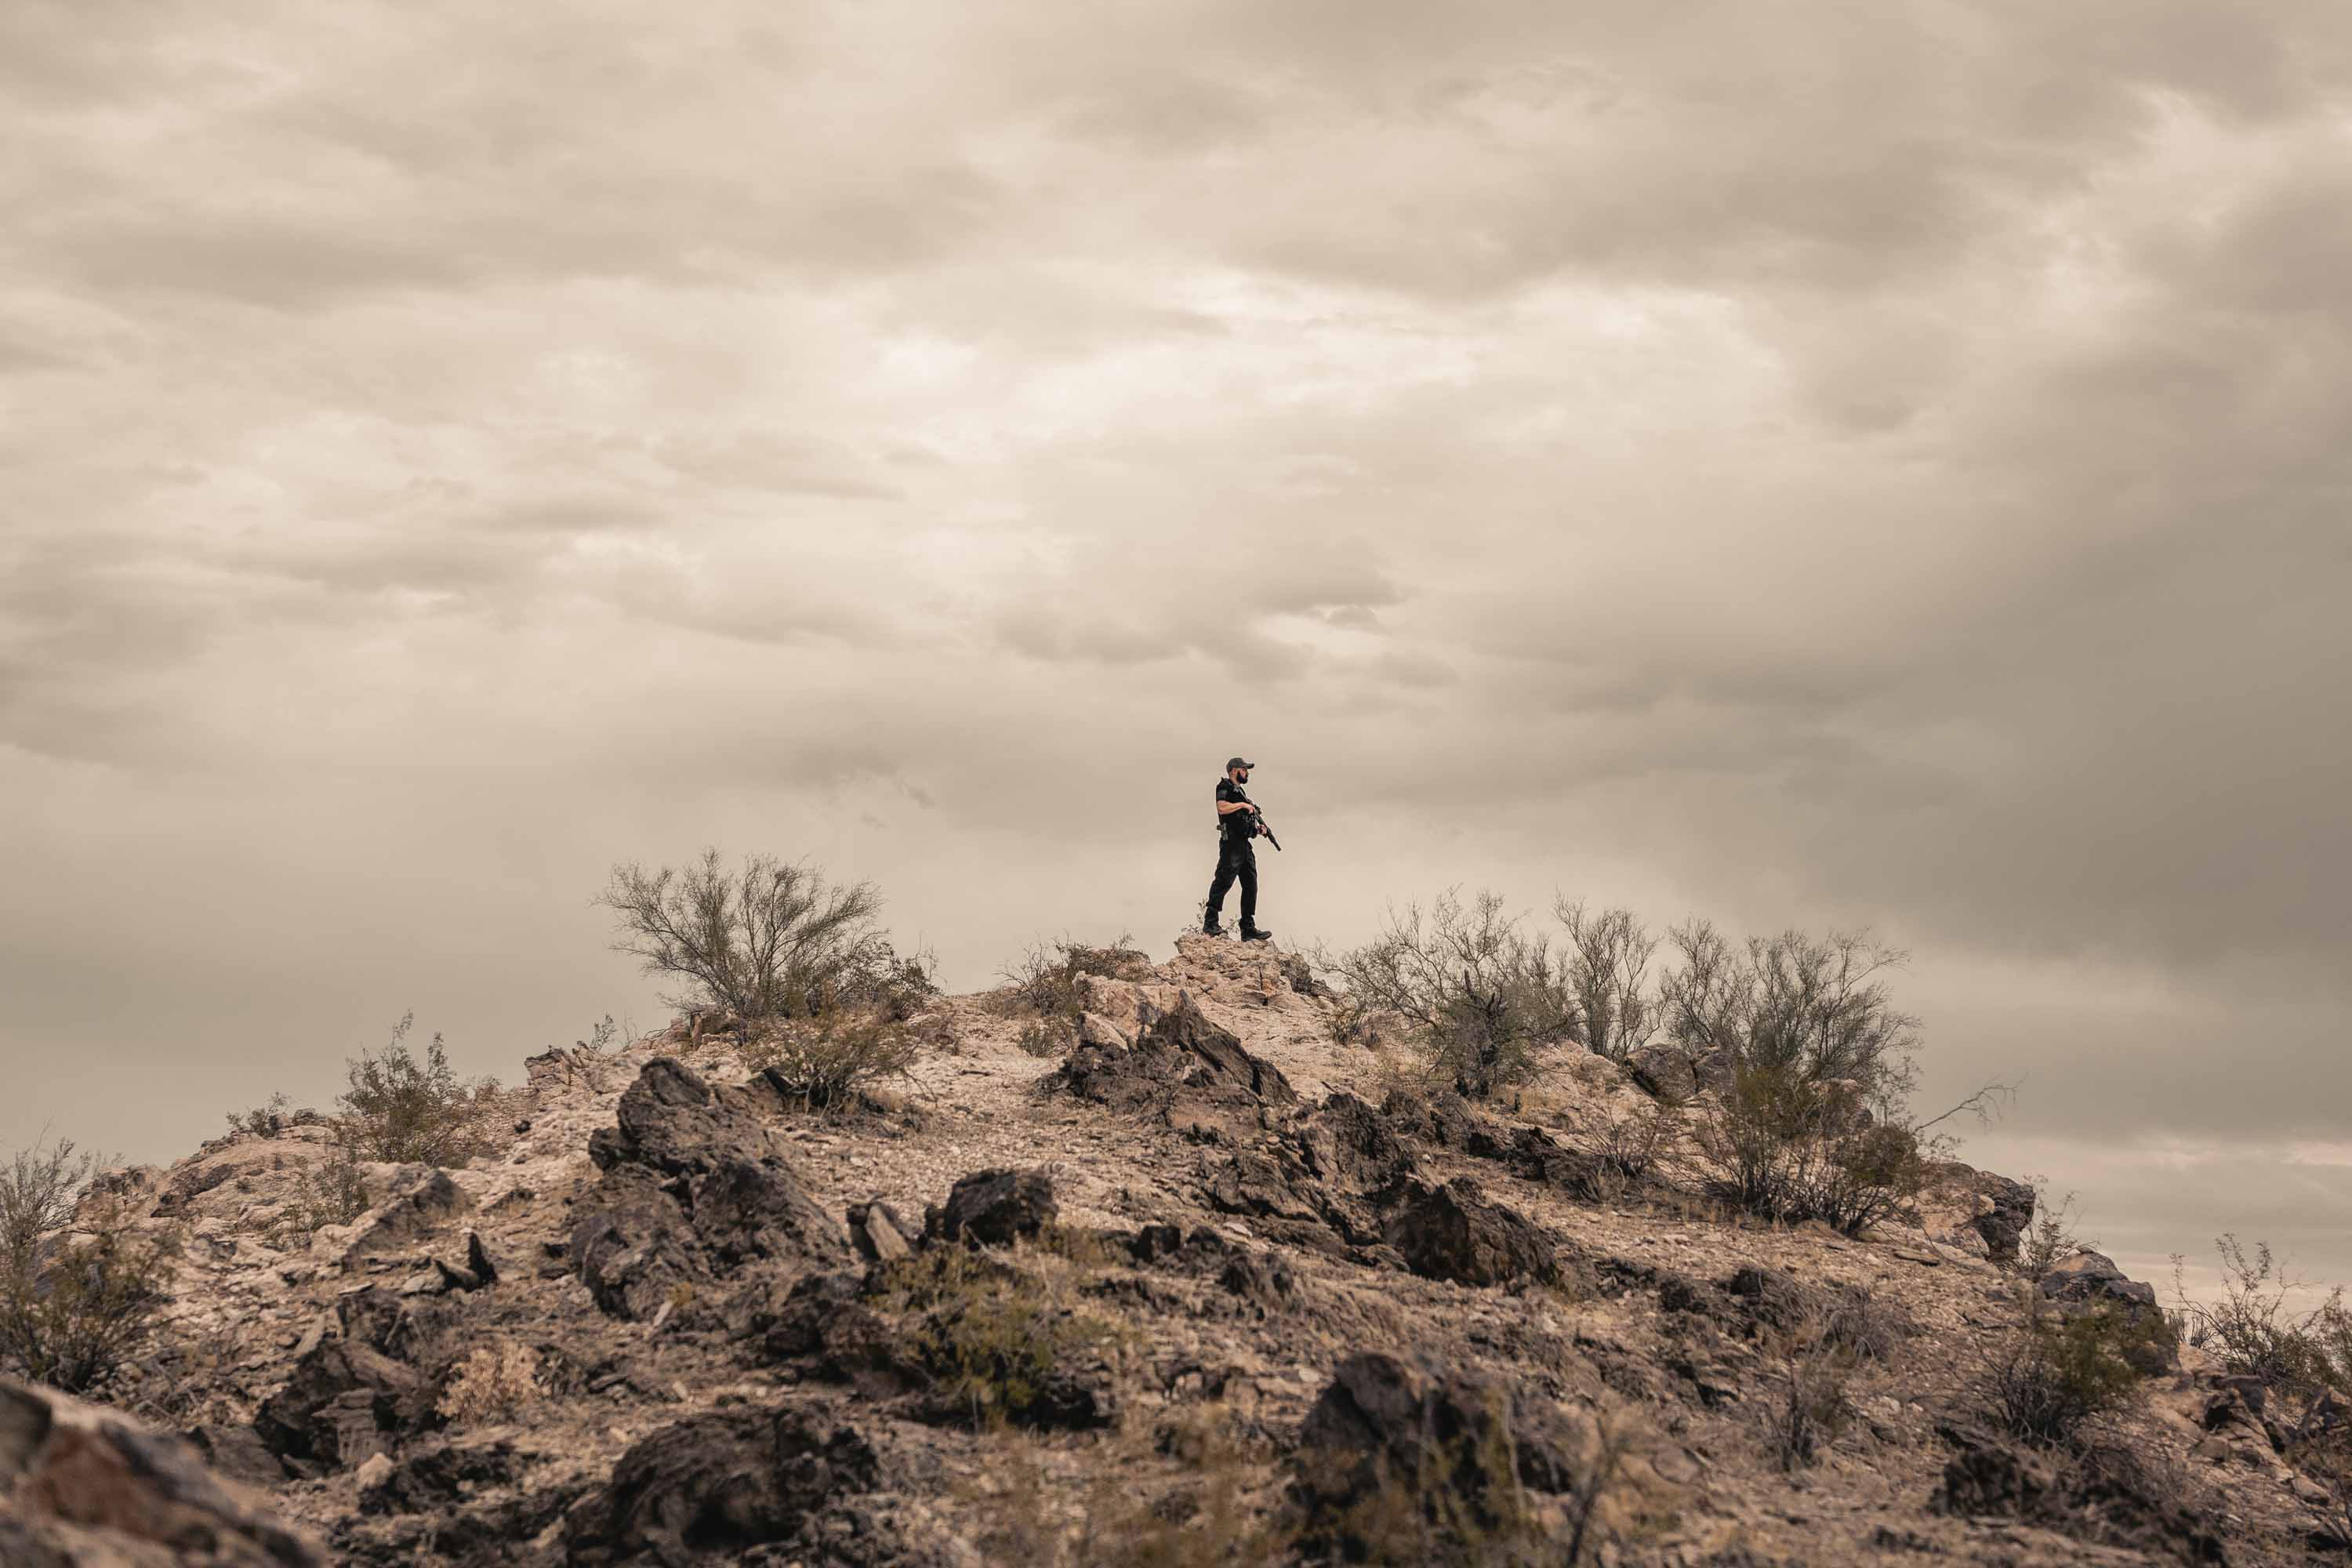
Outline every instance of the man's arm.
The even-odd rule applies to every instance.
[[[1216,804],[1217,812],[1221,816],[1229,815],[1236,811],[1247,810],[1254,812],[1258,809],[1254,802],[1239,801],[1219,800]]]

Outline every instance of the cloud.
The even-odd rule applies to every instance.
[[[478,1027],[487,1071],[586,985],[579,899],[614,857],[763,847],[882,879],[964,983],[982,982],[1030,927],[1161,930],[1196,896],[1206,779],[1236,747],[1261,757],[1286,829],[1288,929],[1360,937],[1385,900],[1485,878],[1533,907],[1556,887],[1759,926],[1873,922],[1911,945],[1943,1072],[2031,1061],[2051,1137],[2079,1128],[2112,1197],[2149,1150],[2309,1141],[2339,1073],[2352,750],[2341,734],[2352,366],[2352,16],[2298,4],[2091,1],[2055,9],[1181,3],[1082,29],[1048,6],[514,10],[31,3],[0,16],[0,770],[21,897],[5,914],[30,1051],[61,1123],[106,1103],[50,1049],[161,1053],[285,1065],[430,973]],[[194,1076],[124,1136],[180,1148]],[[300,973],[299,1030],[247,1000]]]

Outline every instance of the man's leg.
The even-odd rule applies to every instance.
[[[1221,839],[1217,864],[1209,891],[1202,930],[1207,934],[1219,934],[1223,906],[1236,877],[1235,860],[1232,852],[1234,841]],[[1244,900],[1250,896],[1245,889]]]
[[[1255,917],[1257,896],[1257,872],[1253,847],[1244,841],[1238,845],[1239,852],[1237,872],[1241,889],[1241,929],[1244,934],[1258,930]]]

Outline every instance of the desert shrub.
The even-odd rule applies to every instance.
[[[2141,1378],[2133,1364],[2135,1341],[2164,1329],[2152,1313],[2135,1316],[2102,1308],[2063,1317],[2028,1293],[2025,1321],[1994,1341],[1976,1373],[1971,1393],[1979,1413],[2006,1434],[2040,1444],[2073,1443],[2089,1422],[2131,1400]]]
[[[1109,943],[1097,946],[1076,942],[1066,936],[1051,943],[1035,942],[1000,971],[1007,1008],[1043,1018],[1067,1017],[1074,1022],[1084,1003],[1078,979],[1089,973],[1113,978],[1141,978],[1150,971],[1149,956],[1133,946],[1130,933],[1122,932]]]
[[[1652,994],[1649,971],[1659,942],[1629,910],[1615,909],[1591,911],[1580,901],[1556,900],[1555,914],[1566,935],[1561,956],[1566,989],[1573,1001],[1572,1037],[1598,1054],[1619,1062],[1651,1042],[1660,1025],[1660,1000]]]
[[[77,1204],[95,1173],[96,1161],[67,1140],[44,1139],[17,1153],[0,1173],[0,1364],[26,1378],[79,1394],[108,1379],[149,1331],[166,1297],[172,1249],[167,1238],[135,1234],[120,1213],[76,1214]],[[79,1226],[81,1235],[66,1235],[68,1226]]]
[[[2268,1245],[2258,1241],[2251,1251],[2232,1235],[2223,1234],[2215,1244],[2221,1261],[2220,1294],[2208,1301],[2190,1299],[2182,1285],[2183,1261],[2175,1258],[2175,1287],[2189,1341],[2218,1358],[2230,1372],[2259,1378],[2266,1387],[2309,1398],[2322,1390],[2352,1391],[2352,1309],[2347,1309],[2341,1287],[2330,1292],[2314,1308],[2299,1310],[2291,1302],[2308,1287],[2287,1275]]]
[[[1906,961],[1906,953],[1873,942],[1865,932],[1835,932],[1821,938],[1792,931],[1735,946],[1708,922],[1694,921],[1671,929],[1667,935],[1681,962],[1660,981],[1661,1026],[1677,1041],[1699,1050],[1724,1050],[1734,1062],[1802,1082],[1835,1081],[1854,1084],[1863,1105],[1883,1118],[1898,1116],[1915,1082],[1917,1019],[1895,1008],[1882,976]]]
[[[272,1094],[268,1102],[243,1112],[226,1112],[226,1122],[231,1133],[259,1138],[274,1138],[290,1127],[320,1120],[315,1111],[295,1110],[289,1097],[281,1090]]]
[[[2038,1283],[2058,1260],[2078,1252],[2097,1250],[2097,1241],[2079,1233],[2076,1195],[2070,1192],[2055,1203],[2051,1202],[2046,1183],[2038,1178],[2032,1183],[2037,1195],[2034,1219],[2020,1238],[2015,1270],[2027,1280]]]
[[[1720,1196],[1750,1212],[1786,1221],[1818,1219],[1846,1234],[1858,1236],[1895,1212],[1923,1187],[1928,1170],[1927,1152],[1915,1128],[1870,1118],[1852,1080],[1818,1080],[1808,1076],[1801,1060],[1752,1061],[1736,1060],[1719,1114],[1699,1122],[1695,1134],[1699,1146],[1718,1169],[1714,1184]]]
[[[646,972],[673,976],[686,984],[687,991],[666,1000],[684,1010],[715,1007],[748,1023],[813,1013],[828,1005],[856,1006],[902,1020],[935,989],[927,955],[901,958],[875,921],[882,899],[871,883],[834,885],[814,868],[755,853],[730,870],[713,848],[685,867],[648,869],[633,862],[616,866],[598,901],[617,916],[621,933],[614,949],[640,958]]]
[[[1684,1115],[1677,1108],[1655,1102],[1640,1112],[1608,1123],[1593,1139],[1592,1148],[1609,1184],[1619,1192],[1636,1187],[1648,1181],[1663,1163],[1673,1157],[1686,1133]]]
[[[1827,1343],[1849,1352],[1859,1362],[1880,1362],[1889,1358],[1917,1329],[1908,1313],[1898,1305],[1879,1300],[1866,1287],[1848,1286],[1841,1289],[1821,1315],[1820,1330]]]
[[[1386,926],[1370,942],[1325,961],[1349,1007],[1360,1017],[1392,1016],[1437,1070],[1466,1096],[1482,1099],[1534,1077],[1541,1047],[1574,1038],[1575,1005],[1559,965],[1544,937],[1528,935],[1496,893],[1482,893],[1465,906],[1451,890],[1434,900],[1426,913],[1411,903],[1401,915],[1391,910]]]
[[[327,1226],[348,1224],[368,1210],[371,1201],[355,1149],[349,1142],[339,1142],[330,1148],[325,1157],[302,1171],[295,1179],[293,1191],[269,1227],[275,1239],[294,1243]]]
[[[1016,1040],[1019,1047],[1031,1056],[1055,1058],[1075,1047],[1085,1001],[1080,978],[1090,973],[1113,978],[1141,978],[1151,972],[1149,956],[1131,945],[1131,935],[1123,931],[1108,945],[1096,946],[1064,938],[1051,943],[1034,943],[999,973],[1005,985],[1000,1003],[1006,1012],[1027,1018]]]
[[[1244,1435],[1229,1413],[1214,1408],[1175,1415],[1141,1437],[1115,1439],[1111,1453],[1089,1455],[1081,1479],[1059,1487],[1047,1464],[1052,1452],[1033,1440],[1007,1435],[985,1486],[963,1488],[958,1496],[977,1525],[977,1546],[988,1563],[1019,1563],[1030,1568],[1223,1568],[1230,1564],[1285,1562],[1296,1534],[1288,1521],[1261,1510],[1254,1495],[1273,1464],[1269,1447]],[[1172,1468],[1165,1485],[1153,1487],[1147,1480]]]
[[[1859,1354],[1852,1343],[1833,1331],[1826,1314],[1818,1314],[1795,1326],[1778,1338],[1780,1386],[1765,1405],[1768,1447],[1779,1468],[1785,1472],[1811,1467],[1846,1427],[1855,1414],[1848,1388]]]
[[[813,1016],[772,1018],[751,1033],[740,1052],[750,1067],[766,1072],[780,1089],[817,1108],[845,1104],[861,1089],[886,1078],[905,1076],[920,1055],[919,1041],[908,1026],[880,1012],[835,1005],[824,1007]]]
[[[908,1316],[899,1328],[905,1357],[929,1373],[948,1402],[965,1409],[975,1425],[1033,1424],[1052,1419],[1072,1380],[1129,1340],[1129,1332],[1115,1321],[1075,1307],[1046,1274],[991,1254],[962,1247],[935,1247],[889,1266],[883,1279],[885,1309]]]
[[[380,1054],[363,1051],[347,1064],[348,1088],[337,1100],[336,1137],[359,1158],[455,1167],[496,1147],[504,1105],[494,1079],[458,1079],[448,1063],[443,1037],[436,1033],[420,1056],[405,1043],[414,1014],[405,1014],[394,1028],[391,1040]]]
[[[441,1392],[436,1409],[442,1417],[461,1426],[508,1416],[541,1395],[537,1354],[530,1347],[510,1342],[494,1348],[476,1348],[457,1364]]]

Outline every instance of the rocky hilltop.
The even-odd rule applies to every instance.
[[[301,1121],[216,1141],[172,1167],[110,1173],[99,1197],[183,1238],[164,1330],[137,1372],[171,1430],[23,1384],[0,1384],[0,1561],[16,1564],[932,1564],[1345,1561],[1666,1564],[2305,1562],[2312,1486],[2284,1465],[2259,1397],[2168,1336],[2147,1337],[2141,1396],[2108,1421],[2108,1465],[2069,1468],[1987,1426],[1972,1394],[2034,1304],[2159,1318],[2153,1290],[2083,1252],[2025,1281],[2012,1267],[2032,1190],[1959,1164],[1864,1237],[1739,1220],[1671,1160],[1646,1173],[1611,1156],[1664,1094],[1706,1115],[1706,1065],[1659,1054],[1624,1067],[1580,1052],[1509,1105],[1396,1089],[1289,954],[1189,937],[1167,963],[1083,977],[1083,1022],[1051,1055],[994,994],[943,998],[919,1022],[930,1045],[899,1089],[816,1114],[687,1021],[612,1053],[551,1052],[528,1061],[502,1151],[457,1168],[363,1166],[369,1208],[352,1223],[289,1233],[279,1222],[327,1152],[325,1130]]]

